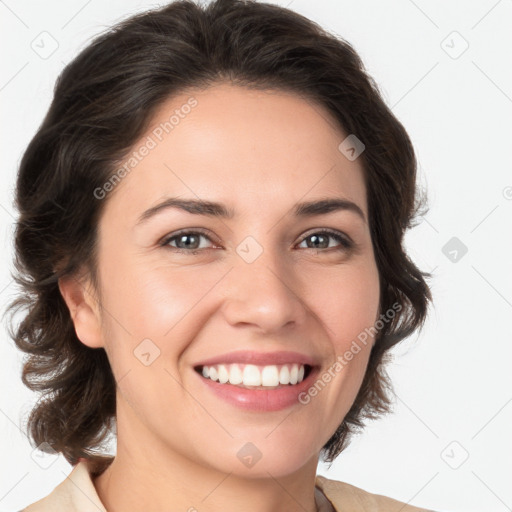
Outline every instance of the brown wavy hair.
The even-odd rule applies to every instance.
[[[9,312],[25,311],[17,327],[9,326],[9,332],[18,348],[26,353],[21,378],[25,385],[41,394],[26,423],[31,441],[37,446],[45,442],[74,465],[83,457],[90,459],[98,475],[113,458],[102,453],[104,443],[115,424],[116,384],[104,348],[91,349],[78,340],[69,311],[58,289],[58,280],[65,276],[77,277],[82,266],[97,284],[97,226],[107,199],[99,201],[92,192],[112,177],[117,165],[148,127],[154,113],[164,101],[188,88],[205,88],[222,81],[249,88],[290,91],[327,108],[344,132],[356,135],[366,146],[361,156],[368,199],[369,225],[381,284],[380,311],[385,312],[398,303],[402,309],[378,333],[359,393],[342,423],[321,450],[324,461],[331,462],[345,448],[351,435],[362,428],[365,420],[391,411],[392,386],[385,369],[389,349],[423,326],[432,293],[424,280],[432,276],[418,269],[403,249],[403,236],[425,204],[425,195],[416,185],[417,164],[412,144],[404,128],[386,105],[374,80],[368,75],[359,56],[346,40],[331,34],[312,21],[286,8],[250,0],[217,0],[204,7],[189,0],[180,0],[158,9],[134,15],[97,36],[59,75],[47,115],[26,149],[19,166],[15,194],[15,206],[19,213],[15,233],[15,270],[13,278],[21,290],[8,308]]]

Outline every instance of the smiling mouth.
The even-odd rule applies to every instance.
[[[294,386],[298,384],[308,377],[312,370],[312,366],[305,364],[293,363],[274,365],[259,365],[236,363],[220,364],[206,366],[197,366],[193,369],[205,379],[214,381],[219,384],[224,384],[249,389],[268,390]]]

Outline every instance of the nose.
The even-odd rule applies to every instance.
[[[223,313],[228,323],[233,326],[238,326],[246,324],[256,327],[263,332],[276,332],[286,327],[291,328],[296,328],[303,325],[307,316],[307,311],[300,288],[300,282],[291,266],[286,264],[285,258],[277,252],[265,249],[255,261],[249,262],[242,257],[237,258],[225,284],[224,296]]]

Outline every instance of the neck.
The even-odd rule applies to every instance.
[[[237,474],[238,467],[234,467],[232,472],[222,472],[200,460],[194,460],[155,441],[147,432],[141,437],[141,431],[117,429],[117,455],[106,470],[93,480],[98,496],[108,512],[139,512],[146,509],[155,512],[240,512],[275,512],[285,510],[289,512],[316,512],[315,481],[318,457],[312,457],[302,467],[290,474],[276,478],[266,470],[260,478]]]

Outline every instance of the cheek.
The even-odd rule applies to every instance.
[[[209,294],[225,273],[223,269],[212,269],[207,272],[201,272],[198,267],[164,267],[160,264],[144,263],[118,259],[115,266],[105,265],[103,269],[105,324],[105,341],[118,375],[123,375],[134,366],[138,369],[139,363],[136,358],[139,352],[146,353],[148,348],[151,356],[158,354],[153,366],[172,369],[189,343],[204,326],[213,312],[211,307],[207,307]]]
[[[162,404],[167,404],[175,411],[187,399],[181,386],[182,376],[177,365],[182,353],[206,320],[198,316],[203,313],[199,303],[219,278],[218,276],[200,276],[192,268],[170,269],[155,265],[142,264],[136,261],[118,260],[116,266],[103,266],[104,310],[104,324],[105,342],[111,366],[118,384],[118,388],[124,399],[140,418],[152,418],[151,423],[158,424]]]
[[[332,345],[337,354],[343,353],[361,333],[367,333],[370,327],[374,325],[378,315],[380,289],[378,271],[373,261],[364,261],[359,264],[341,269],[339,273],[334,274],[316,275],[314,286],[311,286],[310,303],[326,328],[329,337]],[[371,345],[371,338],[368,334],[368,344]]]
[[[171,331],[179,322],[191,312],[201,299],[218,279],[217,273],[201,273],[191,267],[175,268],[163,268],[156,265],[134,261],[119,261],[115,268],[105,269],[104,286],[107,296],[104,302],[106,309],[111,312],[120,325],[135,336],[153,336],[161,338]]]
[[[373,328],[378,317],[380,290],[378,271],[372,259],[357,265],[343,267],[337,275],[319,276],[312,291],[311,304],[315,306],[315,311],[321,320],[329,340],[331,354],[328,365],[320,375],[310,392],[313,401],[318,399],[319,414],[326,413],[325,424],[333,431],[339,425],[355,399],[363,380],[372,346],[374,333]]]

